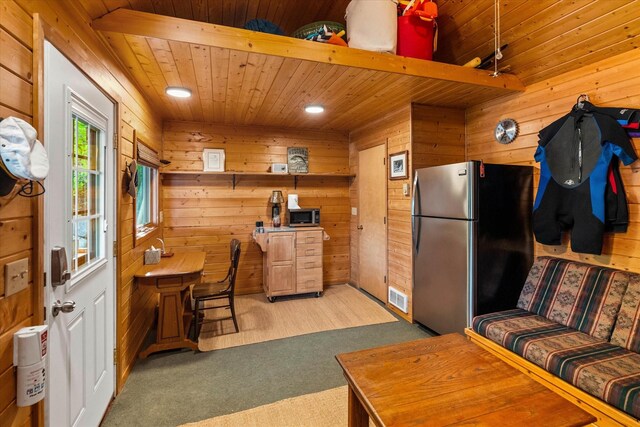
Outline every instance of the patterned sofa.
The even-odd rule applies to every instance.
[[[638,423],[640,413],[640,275],[551,257],[539,257],[534,263],[522,290],[516,309],[478,316],[473,321],[473,330],[467,332],[471,339],[486,347],[502,347],[507,359],[518,361],[514,353],[545,371],[540,373],[539,377],[551,377],[553,388],[580,404],[591,399],[573,390],[577,389],[594,397],[598,421],[607,420],[604,424],[625,425]],[[525,364],[523,371],[535,372],[536,368]],[[598,400],[608,403],[603,405]]]

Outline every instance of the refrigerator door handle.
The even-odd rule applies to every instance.
[[[420,234],[421,222],[419,219],[417,222],[417,230],[416,227],[416,215],[419,215],[421,210],[420,206],[420,202],[421,201],[417,200],[420,196],[418,173],[416,172],[413,185],[412,208],[411,206],[412,216],[412,235],[413,243],[416,253],[418,252],[420,243]],[[416,212],[416,200],[417,202],[418,212]]]
[[[418,173],[416,170],[413,185],[413,193],[412,198],[411,211],[412,215],[421,215],[421,204],[419,200],[420,196]],[[417,201],[417,206],[418,212],[416,212],[416,203]]]

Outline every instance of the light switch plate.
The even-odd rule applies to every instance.
[[[357,207],[352,207],[351,210],[351,215],[356,216],[357,214]]]
[[[24,289],[28,286],[28,280],[29,276],[28,269],[28,257],[20,260],[5,264],[5,272],[4,276],[5,282],[5,297],[16,293]]]
[[[404,196],[408,196],[409,195],[410,187],[408,183],[404,183],[403,186],[403,194]]]

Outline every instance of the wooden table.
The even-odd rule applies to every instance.
[[[442,336],[343,354],[336,356],[349,385],[349,426],[369,426],[369,417],[379,426],[457,425],[514,426],[583,426],[597,421],[594,417],[456,333]]]
[[[188,329],[191,322],[192,314],[189,288],[193,284],[199,283],[204,267],[206,252],[190,252],[186,253],[180,253],[168,258],[161,258],[160,264],[146,265],[135,273],[135,277],[140,285],[152,287],[159,295],[158,323],[155,343],[151,345],[139,354],[139,358],[145,358],[150,354],[154,352],[173,349],[186,348],[197,350],[197,343],[187,337]]]

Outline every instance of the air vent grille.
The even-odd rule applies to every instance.
[[[390,304],[396,307],[405,313],[408,313],[408,307],[407,309],[408,301],[407,295],[392,287],[388,287],[388,300]]]

